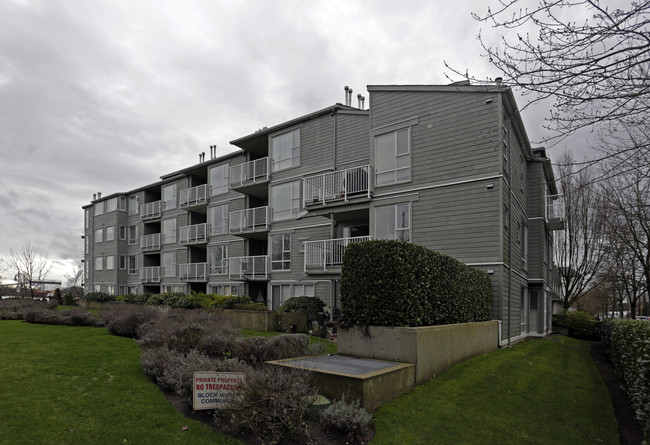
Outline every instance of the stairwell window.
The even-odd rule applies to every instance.
[[[272,171],[277,171],[301,165],[300,164],[300,150],[301,138],[300,129],[296,129],[271,138],[271,145]]]
[[[291,234],[283,234],[281,235],[275,235],[271,237],[272,248],[271,263],[271,267],[272,271],[289,270],[291,269]]]
[[[376,186],[378,186],[410,181],[411,175],[410,129],[406,128],[379,135],[374,138]]]

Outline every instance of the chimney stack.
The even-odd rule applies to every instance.
[[[97,199],[101,199],[101,192],[97,192]]]
[[[97,198],[96,197],[96,193],[93,193],[93,200],[94,202]]]

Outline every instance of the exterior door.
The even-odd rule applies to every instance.
[[[530,331],[534,332],[538,332],[539,326],[539,290],[529,290],[529,327]]]

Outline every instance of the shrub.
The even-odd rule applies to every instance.
[[[102,326],[102,322],[97,317],[82,309],[72,309],[60,311],[44,308],[35,308],[26,310],[24,320],[30,323],[41,324],[79,326],[91,326],[95,327]]]
[[[84,301],[105,302],[115,301],[115,296],[113,296],[103,292],[92,292],[84,295],[83,299]]]
[[[11,320],[19,320],[25,318],[25,313],[30,310],[43,309],[50,307],[56,307],[58,303],[54,302],[45,303],[41,301],[30,299],[13,298],[13,299],[0,300],[0,320],[4,319]]]
[[[227,355],[232,356],[251,364],[261,364],[266,361],[311,355],[312,351],[310,348],[308,335],[300,334],[287,334],[270,337],[239,337],[235,338],[231,345]]]
[[[284,302],[279,309],[280,311],[289,312],[294,312],[302,314],[313,319],[317,318],[319,314],[323,312],[325,304],[321,299],[315,297],[303,296],[291,297]]]
[[[307,442],[306,432],[303,425],[307,417],[311,401],[316,392],[311,382],[311,375],[305,371],[275,367],[256,367],[247,373],[244,385],[240,389],[240,398],[231,403],[230,410],[215,410],[215,420],[221,424],[229,425],[233,430],[249,432],[257,437],[262,443],[283,443],[291,439]]]
[[[219,313],[200,311],[188,311],[177,309],[171,311],[163,317],[141,325],[138,331],[138,343],[143,348],[156,348],[166,345],[170,348],[184,352],[188,352],[192,349],[198,349],[202,339],[211,333],[222,331],[233,331],[232,323],[229,318]]]
[[[646,440],[650,438],[650,322],[638,320],[610,320],[603,321],[602,335],[604,348],[615,368],[616,373],[621,381],[634,410],[636,417],[643,429]]]
[[[355,399],[347,402],[344,395],[340,399],[334,402],[320,413],[320,420],[322,425],[326,428],[333,428],[348,435],[348,441],[355,443],[364,443],[369,437],[371,432],[370,428],[372,417],[361,405],[359,399]]]
[[[63,297],[63,304],[70,306],[72,306],[76,304],[76,303],[71,293],[65,293]]]
[[[485,321],[490,319],[492,298],[491,283],[486,273],[465,265],[450,257],[411,243],[396,241],[383,240],[349,244],[344,255],[341,280],[341,295],[342,317],[345,322],[351,324],[393,326],[418,326]]]
[[[569,335],[573,337],[589,340],[600,340],[601,323],[594,318],[591,314],[583,311],[569,311],[565,310],[562,314],[554,315],[553,318],[553,324],[559,327],[566,327],[569,331]]]
[[[55,300],[59,303],[57,304],[62,304],[63,302],[61,291],[59,288],[56,288],[54,292],[54,300]]]
[[[175,308],[179,308],[190,309],[198,308],[201,306],[197,302],[190,300],[186,294],[178,292],[168,292],[170,293],[156,294],[152,295],[146,302],[147,305],[162,305],[171,307]]]
[[[103,312],[101,316],[104,323],[108,331],[113,335],[121,336],[131,338],[138,338],[138,329],[144,324],[160,318],[164,313],[154,308],[140,306],[126,305],[112,305],[109,309]]]
[[[251,299],[247,296],[225,296],[215,295],[211,304],[211,307],[221,308],[228,309],[235,309],[239,305],[246,305],[251,304]],[[266,309],[266,307],[263,308]]]

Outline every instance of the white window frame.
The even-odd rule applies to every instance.
[[[114,241],[115,239],[115,226],[112,225],[105,228],[105,241]]]
[[[227,234],[229,230],[229,207],[228,203],[208,207],[208,221],[210,225],[210,235],[216,235]],[[221,221],[217,222],[213,213],[217,208],[221,208]]]
[[[210,275],[226,275],[228,272],[228,244],[221,244],[219,245],[214,245],[208,246],[208,254],[210,265]],[[221,265],[214,264],[213,259],[212,251],[216,249],[221,250]]]
[[[103,242],[103,228],[98,228],[100,229],[96,229],[94,233],[94,241],[95,243],[99,243]]]
[[[521,256],[523,267],[525,268],[527,267],[528,259],[528,225],[524,222],[523,221],[522,228],[522,241]]]
[[[94,204],[94,215],[97,216],[101,215],[105,213],[104,208],[105,210],[105,205],[104,201],[102,201]]]
[[[119,269],[121,270],[125,270],[127,269],[128,259],[127,261],[128,256],[126,255],[120,255],[119,258]]]
[[[135,245],[139,243],[138,232],[139,232],[137,223],[133,225],[129,225],[128,227],[128,231],[127,236],[129,245]],[[130,235],[134,235],[133,237]]]
[[[118,202],[117,197],[115,197],[109,199],[105,201],[105,213],[116,211],[118,206]]]
[[[300,187],[300,179],[292,181],[276,184],[271,187],[271,217],[272,221],[276,221],[296,218],[300,212],[302,203],[301,204]],[[278,201],[281,199],[286,199],[288,196],[290,200],[290,206],[286,207],[278,208]]]
[[[176,182],[171,184],[167,184],[162,187],[162,206],[163,210],[171,210],[177,208],[177,200],[178,190]],[[167,199],[165,197],[167,189],[172,189],[172,196]]]
[[[162,277],[177,277],[176,270],[176,251],[171,252],[165,252],[161,253],[161,263],[163,267],[163,272]],[[171,258],[171,266],[168,267],[166,264],[165,257]]]
[[[271,235],[271,272],[286,271],[291,271],[291,234],[288,233]],[[276,252],[274,248],[274,242],[279,239],[280,239],[281,252]],[[280,253],[279,257],[275,254]]]
[[[129,215],[135,215],[139,213],[139,194],[134,194],[129,196]]]
[[[222,164],[220,165],[214,166],[209,169],[209,178],[210,196],[213,196],[226,193],[229,191],[229,164]],[[216,174],[217,171],[221,171],[220,181],[218,180],[219,178]]]
[[[128,274],[131,275],[136,275],[139,273],[138,264],[138,256],[136,255],[129,255],[127,260],[127,264]]]
[[[85,217],[85,228],[88,229],[89,227],[90,213],[89,209],[85,209],[85,213],[84,211]]]
[[[105,258],[105,270],[114,270],[115,268],[115,256],[113,255],[107,255]]]
[[[301,148],[301,132],[300,127],[275,136],[271,138],[271,148],[272,172],[275,172],[291,168],[300,166]],[[284,139],[288,139],[289,146],[280,145]]]
[[[412,241],[412,232],[411,228],[412,214],[412,203],[408,201],[399,203],[377,206],[374,209],[374,225],[375,239],[385,239],[400,240],[410,242]],[[393,219],[393,225],[394,227],[392,236],[384,237],[378,233],[378,221],[388,221],[391,216]],[[397,210],[402,206],[407,206],[407,211],[408,219],[405,226],[403,221],[399,221],[399,215],[403,214]],[[379,215],[377,210],[385,210],[392,209],[392,215]]]
[[[95,257],[95,271],[102,271],[103,269],[103,257],[99,256],[97,257]]]
[[[127,230],[127,226],[123,225],[120,225],[119,228],[119,240],[124,241],[126,241],[128,232]]]
[[[177,237],[177,221],[175,217],[171,218],[163,219],[161,223],[162,244],[171,244],[176,243]],[[171,235],[165,233],[165,223],[173,220],[173,230]]]
[[[407,182],[411,182],[412,174],[411,139],[411,127],[406,127],[395,130],[376,134],[373,139],[374,148],[375,170],[375,184],[377,187],[390,185]],[[392,139],[393,147],[393,153],[388,152],[384,153],[378,150],[378,141],[385,140],[388,146],[390,146],[390,139]],[[387,157],[393,163],[392,168],[380,170],[379,165],[380,154]],[[399,135],[405,135],[406,141],[406,152],[400,152]],[[381,178],[390,178],[392,172],[392,177],[389,181]],[[400,177],[400,175],[404,175],[406,172],[408,177]]]

